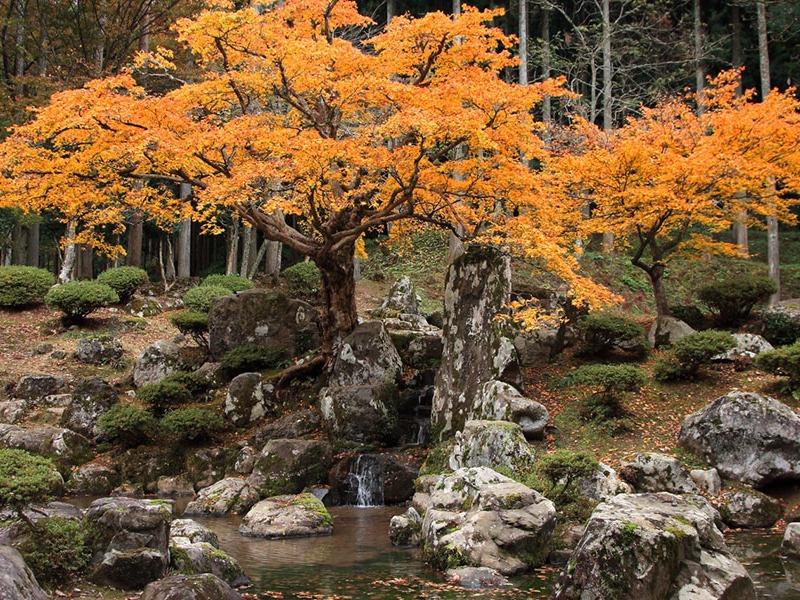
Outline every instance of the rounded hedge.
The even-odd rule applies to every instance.
[[[62,311],[67,319],[79,319],[86,316],[98,308],[118,303],[120,296],[108,285],[94,281],[72,281],[60,285],[50,290],[45,297],[45,301],[48,307]]]
[[[190,441],[194,442],[206,440],[224,428],[225,424],[224,420],[211,409],[203,407],[189,407],[178,409],[168,412],[160,421],[163,431],[179,442]]]
[[[748,274],[737,274],[737,275],[718,280],[701,287],[698,291],[698,297],[710,308],[718,313],[719,323],[726,325],[735,325],[747,319],[756,304],[765,303],[777,289],[776,282],[767,276]]]
[[[56,585],[66,583],[83,573],[91,560],[92,552],[89,543],[89,533],[80,521],[59,516],[52,516],[38,521],[35,528],[19,547],[20,552],[39,582]]]
[[[216,286],[225,288],[233,292],[245,291],[246,290],[253,289],[255,286],[252,281],[237,275],[228,275],[214,274],[206,277],[201,284],[201,286]]]
[[[117,404],[98,418],[98,427],[112,440],[128,447],[133,447],[146,441],[155,429],[156,420],[150,412],[134,404]]]
[[[129,300],[139,287],[148,281],[148,277],[146,271],[140,268],[131,266],[124,266],[110,269],[100,274],[97,278],[97,282],[106,284],[116,291],[122,304]]]
[[[20,449],[0,449],[0,507],[8,507],[18,512],[32,502],[45,502],[59,491],[63,483],[62,479],[51,460]]]
[[[231,295],[232,291],[224,287],[211,285],[201,285],[193,288],[187,291],[183,298],[184,305],[191,311],[196,312],[208,313],[215,298]]]
[[[285,269],[281,274],[287,283],[292,296],[307,299],[312,299],[317,296],[321,288],[321,277],[319,269],[313,262],[301,262]]]
[[[209,329],[209,319],[208,314],[203,312],[188,311],[173,315],[169,319],[172,324],[184,335],[190,336],[196,341],[199,346],[208,346],[208,341],[207,336]]]
[[[140,388],[137,392],[137,397],[143,402],[150,406],[155,414],[159,415],[163,414],[167,407],[189,403],[192,399],[192,394],[185,386],[176,381],[164,380],[158,383],[146,385]]]
[[[0,307],[22,307],[41,303],[48,291],[55,283],[55,277],[47,270],[34,267],[22,266],[1,266],[0,271]]]

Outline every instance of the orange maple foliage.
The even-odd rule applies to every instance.
[[[576,123],[572,147],[548,163],[548,180],[552,193],[592,202],[592,218],[582,225],[586,231],[611,231],[620,246],[630,247],[632,263],[648,273],[660,316],[669,313],[663,278],[669,262],[677,255],[738,254],[737,246],[719,240],[714,234],[729,228],[743,208],[741,190],[747,190],[747,210],[752,214],[773,214],[789,223],[794,219],[790,211],[800,187],[800,105],[793,90],[772,93],[763,103],[752,102],[752,91],[738,98],[735,93],[739,73],[727,72],[714,79],[699,100],[702,110],[698,112],[694,97],[671,98],[653,108],[644,108],[640,117],[630,119],[623,128],[607,134],[585,121]]]
[[[510,50],[514,40],[488,24],[502,12],[465,7],[458,19],[436,12],[419,19],[398,16],[381,35],[360,40],[369,19],[359,14],[350,0],[289,0],[260,14],[256,9],[230,10],[224,2],[176,25],[177,33],[199,62],[203,77],[161,97],[147,96],[128,75],[90,84],[86,89],[57,96],[30,126],[19,128],[3,150],[3,167],[13,186],[35,187],[39,198],[69,190],[75,213],[102,206],[119,211],[120,202],[132,202],[165,219],[180,212],[150,185],[138,192],[133,182],[143,180],[186,182],[195,186],[196,217],[228,206],[270,238],[310,257],[322,271],[323,355],[357,324],[352,261],[359,238],[367,231],[394,223],[393,234],[404,235],[409,225],[447,227],[472,240],[481,233],[507,243],[509,206],[521,215],[515,230],[537,241],[526,252],[547,262],[575,284],[576,295],[604,298],[593,284],[574,275],[578,265],[571,256],[576,231],[573,201],[558,201],[539,192],[536,174],[519,160],[545,157],[532,110],[544,96],[564,94],[558,80],[522,87],[504,82],[501,71],[517,63]],[[171,77],[171,54],[162,50],[138,59],[152,72]],[[291,228],[282,215],[298,215],[301,225]],[[64,137],[63,145],[53,149],[49,140]],[[25,203],[25,192],[19,189],[14,202]]]

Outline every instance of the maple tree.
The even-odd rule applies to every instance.
[[[446,227],[467,238],[509,243],[514,230],[542,241],[527,248],[528,255],[545,260],[571,282],[578,297],[604,297],[590,282],[575,275],[570,216],[574,203],[538,193],[538,176],[519,159],[545,156],[532,111],[545,94],[563,94],[560,82],[550,81],[522,87],[502,81],[502,70],[517,63],[510,50],[515,41],[487,24],[502,11],[465,8],[457,18],[434,12],[422,18],[395,17],[383,33],[366,40],[354,35],[371,22],[347,0],[291,0],[262,13],[254,9],[232,10],[229,2],[220,1],[194,18],[179,20],[175,30],[197,59],[204,76],[162,96],[148,96],[128,74],[90,83],[85,89],[58,94],[30,125],[19,128],[2,149],[3,187],[12,190],[15,204],[32,207],[30,198],[61,194],[72,215],[84,211],[113,222],[122,201],[168,219],[179,211],[155,185],[136,185],[143,180],[190,183],[195,191],[194,217],[204,217],[226,206],[270,238],[310,257],[320,269],[323,342],[321,360],[329,360],[338,341],[357,325],[353,260],[363,234],[393,223],[392,236],[403,237],[414,227]],[[139,58],[149,73],[175,78],[169,52],[159,51]],[[283,215],[297,215],[300,225],[291,227]]]
[[[643,108],[641,117],[632,118],[619,130],[607,134],[583,120],[575,125],[575,139],[580,141],[549,162],[549,179],[556,192],[592,200],[592,218],[586,225],[596,231],[614,231],[618,245],[630,248],[632,264],[646,271],[652,287],[658,315],[670,315],[664,279],[670,261],[679,255],[738,254],[739,248],[713,235],[729,228],[743,209],[740,189],[748,190],[747,210],[754,214],[775,214],[786,222],[794,219],[789,209],[796,201],[791,194],[800,191],[800,105],[793,91],[775,92],[762,102],[752,102],[752,91],[737,98],[738,71],[721,73],[699,97],[673,97],[652,108]],[[695,100],[704,108],[698,112]]]

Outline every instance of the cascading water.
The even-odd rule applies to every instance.
[[[362,454],[356,457],[351,466],[348,478],[350,493],[353,505],[360,507],[382,506],[384,502],[384,474],[383,465],[379,455]]]

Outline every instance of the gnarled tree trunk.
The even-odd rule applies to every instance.
[[[329,364],[340,343],[358,324],[355,294],[354,261],[355,255],[355,243],[350,243],[334,249],[324,247],[316,252],[313,259],[320,271],[321,281],[321,302],[322,354],[327,364]]]

